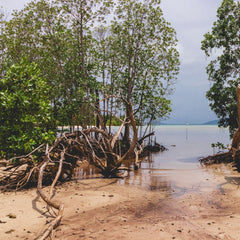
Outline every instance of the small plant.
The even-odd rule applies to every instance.
[[[211,146],[213,149],[213,154],[222,152],[227,149],[227,145],[226,147],[223,143],[218,142],[216,143],[212,143]]]

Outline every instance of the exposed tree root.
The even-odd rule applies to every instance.
[[[58,138],[51,147],[43,144],[41,145],[25,156],[15,157],[7,161],[5,160],[0,161],[0,186],[2,190],[11,189],[20,189],[24,187],[37,186],[37,190],[41,198],[46,202],[49,211],[53,211],[55,218],[50,223],[43,233],[37,239],[45,239],[49,237],[55,227],[58,226],[63,215],[64,205],[56,202],[52,199],[54,188],[58,181],[62,181],[67,179],[71,179],[75,168],[82,162],[87,160],[98,168],[104,177],[119,177],[124,176],[121,171],[122,162],[126,159],[133,158],[134,170],[138,169],[140,161],[139,156],[143,151],[143,140],[155,133],[151,133],[138,140],[137,130],[132,108],[131,103],[125,102],[128,114],[117,132],[114,136],[106,130],[102,124],[101,128],[89,128],[71,133],[65,134]],[[127,148],[123,147],[122,140],[118,139],[125,124],[131,124],[133,132],[132,137]],[[43,185],[51,185],[48,197],[43,190]],[[3,171],[1,171],[1,165],[4,166]],[[128,171],[131,169],[124,169]],[[54,212],[57,209],[57,213]]]
[[[61,152],[61,156],[59,166],[58,171],[54,180],[51,186],[49,197],[46,196],[43,191],[42,188],[43,172],[47,165],[50,161],[48,149],[48,147],[47,145],[46,152],[46,159],[40,168],[38,179],[38,183],[37,190],[43,200],[46,202],[49,207],[52,207],[58,210],[58,212],[54,220],[52,220],[48,226],[42,234],[35,239],[39,240],[43,240],[45,239],[52,233],[53,229],[59,225],[61,221],[63,215],[64,205],[60,203],[57,203],[51,200],[52,196],[53,189],[56,183],[60,176],[62,169],[62,164],[64,159],[65,149]]]
[[[122,149],[121,144],[121,140],[119,140],[120,130],[114,136],[104,130],[96,128],[83,129],[84,130],[66,134],[56,139],[52,146],[42,145],[38,147],[26,156],[16,157],[9,160],[4,160],[0,161],[0,186],[2,191],[9,189],[19,189],[26,187],[37,186],[37,190],[40,196],[47,204],[49,211],[53,211],[54,218],[45,230],[37,239],[46,239],[59,224],[63,215],[64,204],[55,202],[52,198],[54,188],[58,181],[62,181],[72,178],[73,170],[82,162],[87,160],[98,168],[104,177],[123,177],[122,170],[128,171],[132,170],[121,167],[123,161],[131,156],[133,157],[134,169],[138,168],[140,161],[139,156],[143,150],[143,139],[140,140],[142,144],[138,143],[137,134],[134,134],[129,149]],[[51,185],[48,197],[43,190],[43,185]],[[57,210],[56,214],[53,210]]]
[[[227,163],[235,161],[233,159],[232,152],[225,152],[223,153],[219,153],[212,155],[202,158],[199,160],[201,164],[207,165],[223,163]],[[239,154],[240,156],[240,153],[238,153]]]

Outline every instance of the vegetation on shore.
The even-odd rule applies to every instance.
[[[71,179],[73,169],[80,163],[86,160],[97,167],[104,177],[118,177],[124,160],[132,158],[135,169],[137,169],[140,155],[144,148],[144,140],[155,133],[139,131],[138,127],[147,122],[147,129],[155,119],[165,119],[171,111],[169,96],[172,92],[179,69],[179,56],[175,31],[168,22],[164,19],[159,0],[121,0],[115,1],[99,0],[41,0],[29,2],[23,10],[15,11],[9,20],[0,12],[0,159],[0,164],[4,166],[4,174],[0,178],[1,189],[12,188],[19,189],[28,185],[35,184],[42,199],[51,207],[57,211],[54,219],[38,239],[46,239],[60,222],[63,215],[64,204],[55,203],[52,199],[54,188],[58,180]],[[233,140],[228,152],[201,159],[204,164],[214,163],[224,160],[238,160],[240,155],[240,101],[239,68],[239,1],[224,0],[218,11],[217,19],[210,33],[205,34],[202,47],[208,57],[213,49],[221,49],[220,53],[206,68],[212,85],[206,96],[211,101],[210,105],[220,119],[219,126],[229,127]],[[70,132],[57,137],[57,126],[70,126]],[[49,195],[44,194],[43,184],[51,185]],[[118,130],[114,132],[112,126],[119,125]],[[213,147],[222,147],[219,143]]]
[[[19,164],[19,156],[30,161],[31,165],[33,160],[40,165],[48,150],[41,151],[40,145],[53,146],[59,139],[52,143],[57,133],[57,126],[66,125],[70,126],[70,133],[77,131],[83,138],[77,142],[95,151],[101,152],[101,159],[95,160],[90,159],[101,171],[105,177],[112,176],[121,165],[122,159],[131,156],[138,155],[142,148],[143,140],[154,133],[138,131],[138,125],[142,125],[147,120],[149,126],[154,119],[166,117],[170,111],[170,102],[168,98],[173,89],[173,84],[179,69],[179,55],[176,49],[176,33],[169,23],[165,21],[162,11],[159,5],[161,1],[149,0],[145,2],[128,0],[110,1],[86,1],[43,0],[30,2],[23,10],[14,12],[11,18],[7,19],[1,14],[1,28],[0,37],[2,44],[0,48],[1,55],[0,60],[0,99],[0,119],[2,124],[0,128],[1,157],[8,159],[11,164]],[[119,122],[120,127],[117,132],[113,132],[111,126]],[[84,148],[81,155],[89,157],[90,149]],[[90,138],[86,137],[85,131],[91,131]],[[77,154],[71,153],[78,160]],[[107,16],[112,18],[106,22]],[[118,142],[118,148],[114,145]]]
[[[210,102],[211,109],[216,113],[219,120],[218,125],[224,127],[229,127],[231,137],[234,132],[239,126],[238,117],[236,88],[240,82],[239,65],[240,53],[239,55],[240,35],[240,2],[232,0],[223,0],[217,12],[217,19],[213,24],[212,30],[204,35],[204,39],[202,42],[202,50],[205,52],[206,56],[212,59],[207,67],[207,73],[211,83],[211,87],[206,95]]]
[[[1,29],[0,36],[1,43],[0,50],[0,78],[4,79],[10,68],[21,65],[23,56],[28,61],[35,64],[39,70],[39,78],[45,79],[47,87],[44,91],[40,91],[51,109],[52,114],[51,119],[53,126],[71,126],[71,131],[77,130],[73,127],[78,126],[84,129],[93,125],[106,131],[106,126],[125,119],[123,140],[129,145],[131,120],[128,105],[132,106],[133,119],[140,124],[147,120],[151,123],[153,119],[166,117],[171,110],[169,96],[173,89],[173,85],[179,70],[179,55],[176,49],[176,32],[164,18],[161,8],[159,7],[160,1],[150,0],[144,2],[119,0],[120,1],[89,1],[41,0],[29,2],[24,9],[14,12],[11,18],[7,20],[2,13],[0,20]],[[22,154],[27,154],[30,150],[22,147]],[[39,142],[31,145],[31,150],[38,146]],[[39,125],[42,119],[38,119],[34,125]],[[11,85],[18,85],[17,81],[12,81]],[[5,107],[0,103],[0,108]],[[2,87],[1,92],[6,91]],[[23,99],[25,93],[21,93]],[[44,114],[39,112],[42,118]],[[111,134],[111,128],[107,131]],[[2,137],[10,137],[6,135]]]
[[[57,212],[53,213],[56,217],[38,239],[45,239],[61,221],[64,206],[51,200],[54,187],[58,180],[71,177],[72,170],[80,162],[86,159],[100,169],[103,177],[117,177],[123,160],[133,157],[136,168],[145,138],[154,134],[146,131],[141,134],[137,127],[147,120],[149,126],[154,119],[167,117],[171,110],[169,97],[179,70],[179,56],[176,46],[177,41],[175,32],[168,22],[164,19],[159,0],[136,1],[130,0],[106,1],[88,0],[69,0],[42,0],[29,2],[24,9],[14,12],[9,20],[0,13],[0,120],[2,124],[0,128],[0,154],[3,159],[0,163],[5,166],[4,176],[0,178],[2,188],[13,187],[18,189],[34,182],[42,199]],[[70,126],[71,131],[52,141],[57,132],[56,126],[66,126]],[[46,183],[51,184],[50,195],[45,194],[41,186]],[[117,132],[113,132],[112,127],[117,121],[121,123]]]
[[[235,166],[240,170],[240,152],[239,148],[240,144],[240,84],[239,63],[240,56],[239,52],[240,30],[240,2],[232,0],[223,0],[217,12],[217,19],[213,24],[212,30],[204,35],[204,39],[202,42],[202,49],[205,53],[207,57],[212,57],[212,59],[207,67],[207,73],[211,83],[211,87],[206,95],[210,102],[210,107],[217,115],[219,119],[218,125],[224,127],[228,127],[232,139],[232,143],[227,152],[214,154],[216,155],[206,157],[200,160],[203,164],[208,164],[224,162],[235,162]],[[223,147],[220,143],[213,147]]]

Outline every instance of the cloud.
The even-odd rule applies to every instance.
[[[209,62],[201,48],[201,42],[204,38],[204,34],[211,30],[213,23],[216,19],[217,9],[220,5],[222,1],[202,0],[162,0],[161,5],[166,20],[170,22],[172,26],[177,32],[177,37],[179,41],[177,47],[180,53],[180,59],[181,63],[180,72],[176,86],[176,91],[172,97],[173,103],[172,107],[173,111],[170,117],[169,123],[184,123],[188,122],[193,123],[199,123],[214,119],[216,119],[215,114],[210,110],[209,103],[205,96],[210,84],[209,83],[205,68]]]
[[[18,10],[23,8],[27,3],[31,1],[32,0],[0,0],[0,6],[2,6],[5,12],[6,10],[7,14],[9,14],[13,11],[11,10]]]
[[[193,26],[201,25],[201,26],[209,23],[209,19],[212,23],[213,22],[216,16],[216,8],[220,6],[220,1],[202,0],[162,0],[161,4],[165,17],[166,15],[167,21],[168,19],[175,25],[195,25]]]
[[[170,22],[173,27],[176,31],[179,42],[178,44],[178,48],[180,51],[181,63],[186,64],[204,61],[205,57],[204,53],[201,50],[201,41],[203,40],[203,36],[206,32],[210,31],[213,23],[216,19],[216,11],[220,4],[221,3],[217,1],[201,0],[162,0],[161,5],[166,20]]]

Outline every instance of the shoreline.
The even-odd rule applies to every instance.
[[[198,171],[188,171],[188,175],[184,180],[182,176],[187,175],[183,170],[172,170],[171,185],[162,175],[161,182],[157,187],[150,190],[142,185],[137,185],[122,183],[117,179],[92,178],[72,181],[57,186],[54,199],[63,202],[65,207],[61,224],[53,233],[53,239],[150,239],[180,239],[184,240],[201,239],[240,239],[240,234],[238,228],[238,219],[240,219],[240,209],[238,205],[240,198],[240,174],[234,171],[230,165],[221,164],[208,167]],[[36,193],[36,189],[31,189],[18,192],[11,192],[1,193],[0,226],[1,226],[0,239],[34,239],[46,227],[46,223],[51,217],[46,214],[46,206]],[[16,215],[16,218],[10,218],[10,213]],[[179,195],[178,189],[182,190]],[[189,183],[190,178],[194,180]],[[183,175],[178,175],[180,171]],[[47,186],[44,191],[48,190]]]

